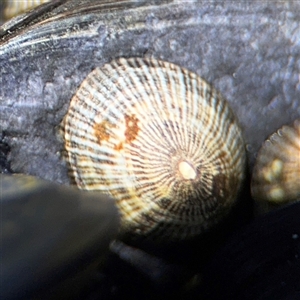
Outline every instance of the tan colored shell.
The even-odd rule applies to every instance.
[[[300,120],[296,120],[292,126],[284,126],[266,140],[259,152],[253,172],[251,187],[253,198],[258,201],[267,201],[276,204],[291,202],[300,199]]]
[[[175,240],[185,239],[199,234],[220,221],[228,212],[234,203],[244,175],[245,155],[241,132],[232,113],[227,104],[216,90],[194,73],[170,63],[152,59],[132,58],[115,60],[91,72],[83,82],[72,99],[64,123],[64,135],[67,158],[78,188],[107,192],[115,197],[122,216],[121,233],[125,234]]]
[[[35,7],[44,3],[51,1],[52,0],[6,0],[5,3],[4,16],[6,20],[10,19],[11,18],[27,11],[34,8]]]

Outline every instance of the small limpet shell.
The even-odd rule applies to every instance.
[[[245,154],[241,131],[228,105],[216,90],[194,73],[168,62],[151,59],[134,58],[126,59],[120,58],[92,71],[82,83],[71,101],[69,109],[63,123],[65,146],[71,171],[78,187],[82,189],[104,191],[115,197],[122,216],[121,233],[167,240],[182,240],[199,234],[216,224],[227,214],[235,202],[244,176]]]
[[[266,140],[259,152],[253,172],[251,186],[251,190],[253,198],[258,201],[267,201],[274,204],[278,204],[300,200],[300,120],[296,120],[292,126],[284,126]]]

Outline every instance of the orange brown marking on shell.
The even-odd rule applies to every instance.
[[[131,143],[135,139],[138,134],[139,130],[138,121],[137,117],[134,115],[128,116],[130,115],[125,115],[126,129],[125,133],[126,141],[127,143]]]
[[[123,147],[123,143],[120,143],[116,145],[115,144],[114,148],[117,152],[118,151],[122,150],[124,146]]]
[[[110,126],[109,122],[105,120],[99,123],[95,123],[94,128],[95,135],[99,144],[101,145],[101,142],[104,141],[108,141],[110,136],[109,137],[108,129]]]

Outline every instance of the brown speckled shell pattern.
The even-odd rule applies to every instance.
[[[300,120],[295,120],[292,126],[285,125],[275,133],[270,136],[265,142],[261,148],[258,154],[252,177],[251,188],[253,198],[258,201],[267,201],[276,204],[291,202],[298,200],[300,200]]]
[[[168,240],[180,240],[192,237],[201,233],[220,221],[228,212],[235,201],[244,176],[245,156],[244,145],[241,132],[230,109],[219,93],[196,74],[170,63],[153,59],[133,58],[128,59],[120,58],[93,70],[83,82],[72,99],[63,124],[65,145],[69,164],[78,188],[89,190],[98,190],[111,194],[116,200],[122,216],[121,234]]]

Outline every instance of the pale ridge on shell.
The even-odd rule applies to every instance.
[[[24,12],[34,8],[35,7],[44,3],[52,1],[50,0],[3,0],[1,1],[5,1],[4,15],[6,19],[12,18],[13,17]]]

